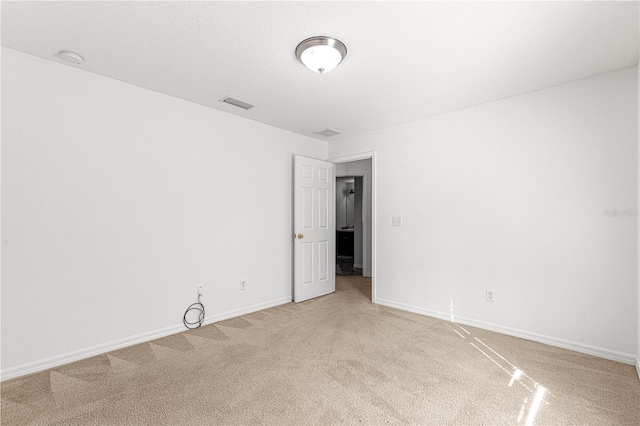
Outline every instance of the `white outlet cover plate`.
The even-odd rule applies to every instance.
[[[495,291],[490,289],[487,289],[486,292],[486,301],[491,302],[495,302]]]

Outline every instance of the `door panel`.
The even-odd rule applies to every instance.
[[[317,209],[318,215],[318,230],[325,230],[329,229],[330,212],[328,207],[329,203],[329,191],[320,187],[317,191],[318,191],[318,205]]]
[[[327,241],[319,241],[318,244],[318,280],[323,281],[328,279],[329,272],[328,268],[329,264],[329,245]]]
[[[302,204],[301,208],[303,209],[302,214],[303,221],[302,224],[302,229],[306,231],[313,229],[313,188],[307,187],[302,187]]]
[[[302,243],[302,266],[303,270],[302,277],[302,284],[307,285],[312,284],[313,280],[313,243]]]
[[[335,291],[335,230],[334,219],[335,197],[334,164],[319,160],[295,155],[294,160],[294,301],[298,302],[331,293]]]

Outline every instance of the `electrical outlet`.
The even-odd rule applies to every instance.
[[[241,279],[240,282],[240,290],[246,290],[246,279]]]
[[[392,226],[402,226],[402,217],[400,216],[396,216],[398,217],[392,217]]]
[[[197,287],[198,294],[199,296],[203,295],[203,290],[204,290],[202,285],[201,285]]]
[[[486,289],[486,301],[489,302],[495,302],[495,291],[490,289]]]

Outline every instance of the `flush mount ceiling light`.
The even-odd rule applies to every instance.
[[[55,54],[55,56],[64,61],[71,64],[77,65],[81,64],[84,60],[82,56],[77,53],[70,51],[66,50],[62,50]]]
[[[296,56],[305,66],[311,70],[322,74],[332,70],[343,60],[347,52],[346,46],[339,40],[324,36],[314,36],[303,41],[296,47]]]

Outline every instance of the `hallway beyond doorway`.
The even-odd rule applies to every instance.
[[[336,258],[336,276],[362,276],[362,268],[354,267],[354,256],[349,256],[337,255]]]

